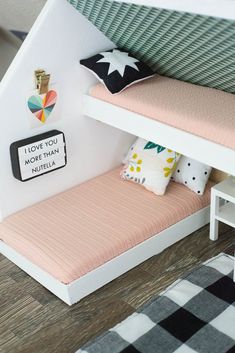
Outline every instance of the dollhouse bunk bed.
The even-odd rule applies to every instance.
[[[5,201],[0,228],[0,252],[7,257],[57,296],[70,305],[167,247],[208,223],[209,217],[210,188],[214,182],[209,182],[203,196],[196,195],[179,183],[171,183],[165,196],[159,197],[134,184],[120,180],[120,166],[124,152],[133,140],[133,135],[155,142],[235,176],[234,151],[235,113],[234,82],[231,78],[232,69],[221,60],[226,57],[234,66],[234,51],[231,47],[235,34],[235,22],[230,17],[231,11],[224,13],[225,19],[210,17],[204,6],[200,14],[182,13],[182,8],[177,11],[158,9],[163,6],[158,2],[135,4],[107,1],[70,1],[83,15],[79,14],[64,0],[52,0],[47,4],[43,14],[24,44],[35,42],[35,36],[41,31],[43,36],[49,28],[42,28],[51,16],[56,19],[69,16],[70,20],[63,30],[69,37],[74,29],[79,30],[80,36],[86,35],[86,43],[80,40],[77,52],[84,50],[88,40],[98,36],[89,54],[101,49],[101,44],[108,48],[122,45],[129,50],[138,43],[137,54],[142,55],[141,51],[156,54],[152,41],[157,29],[174,27],[180,33],[187,30],[201,38],[203,32],[206,36],[203,47],[207,47],[203,69],[192,81],[186,73],[187,63],[173,75],[170,66],[160,67],[157,71],[161,74],[131,87],[115,96],[107,92],[103,86],[95,81],[89,81],[89,76],[80,76],[88,82],[79,93],[79,103],[76,107],[69,131],[67,124],[58,123],[56,127],[64,130],[67,138],[68,160],[71,153],[71,165],[67,164],[69,172],[57,171],[58,190],[53,185],[52,174],[43,176],[44,184],[39,182],[40,178],[30,181],[33,188],[38,187],[44,195],[31,198],[24,194],[28,190],[26,182],[21,195],[23,201],[13,208]],[[87,147],[87,138],[93,137],[96,145],[89,152],[77,144],[77,135],[70,144],[78,119],[81,140]],[[147,49],[145,41],[133,37],[136,29],[130,26],[134,18],[139,29],[139,21],[144,24],[144,35],[150,45]],[[72,48],[69,47],[64,65],[71,64],[75,66]],[[196,40],[192,43],[191,64],[196,63],[199,58],[192,53],[198,50]],[[187,50],[183,47],[169,48],[169,52],[176,52],[172,60]],[[72,145],[76,147],[83,164],[72,156]],[[112,41],[106,40],[84,17],[86,17]],[[173,39],[177,33],[166,32],[163,40],[169,41],[169,36]],[[79,176],[87,162],[89,166],[85,175]],[[208,46],[208,34],[215,41],[213,46]],[[12,178],[12,188],[19,188],[19,183]],[[50,183],[51,189],[44,193],[45,184]],[[129,38],[123,37],[129,27]],[[216,58],[211,49],[219,51]],[[68,184],[61,182],[67,175]],[[74,103],[67,94],[67,102]],[[222,41],[227,51],[221,50]],[[210,76],[202,74],[211,70]],[[74,70],[70,77],[73,82]],[[92,166],[86,159],[91,158]],[[216,62],[219,68],[214,71]],[[79,106],[80,116],[76,113]],[[60,20],[56,24],[60,29]],[[72,97],[76,97],[73,88]]]

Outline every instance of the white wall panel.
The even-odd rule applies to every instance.
[[[112,43],[106,38],[69,4],[64,0],[49,0],[0,84],[0,95],[1,109],[0,120],[1,124],[0,135],[0,207],[3,218],[19,210],[104,172],[119,164],[124,153],[134,138],[130,135],[98,122],[83,117],[81,113],[81,97],[96,80],[79,65],[79,59],[96,53],[100,50],[113,47]],[[64,132],[67,144],[68,163],[65,168],[23,183],[15,179],[12,174],[9,151],[9,147],[12,142],[45,132],[56,128]],[[34,88],[33,73],[36,68],[43,68],[52,75],[52,80],[60,85],[60,97],[62,101],[60,113],[63,119],[34,130],[29,130],[26,102],[27,93]]]

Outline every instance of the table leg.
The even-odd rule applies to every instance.
[[[210,217],[210,239],[214,241],[218,239],[218,221],[215,217],[219,210],[219,198],[212,190],[211,194],[211,198]]]

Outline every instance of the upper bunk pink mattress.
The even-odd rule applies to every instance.
[[[156,76],[152,78],[136,84],[128,88],[119,94],[113,96],[101,83],[91,88],[90,95],[99,99],[124,108],[177,128],[199,136],[235,150],[235,95],[214,89],[199,86],[187,83],[161,76]]]
[[[0,226],[0,239],[35,264],[62,282],[69,283],[101,265],[143,241],[209,204],[210,192],[210,184],[203,196],[198,196],[184,186],[173,182],[169,187],[165,196],[157,196],[136,184],[121,180],[119,174],[119,168],[93,179],[67,191],[8,217]]]

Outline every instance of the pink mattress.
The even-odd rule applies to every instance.
[[[209,204],[210,192],[210,184],[203,196],[198,196],[183,186],[173,182],[169,187],[165,196],[157,196],[136,184],[121,180],[119,175],[120,169],[118,168],[49,199],[9,217],[0,226],[0,239],[18,252],[62,282],[69,283],[152,236]]]
[[[130,87],[121,93],[113,96],[102,84],[98,84],[91,89],[90,94],[99,99],[124,108],[188,132],[199,136],[235,150],[235,95],[214,89],[203,87],[160,76],[156,76],[152,78],[141,82]]]

